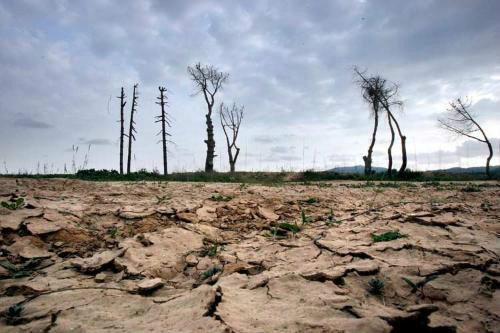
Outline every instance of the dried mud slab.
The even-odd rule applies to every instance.
[[[1,332],[331,332],[497,332],[500,324],[500,186],[498,182],[475,183],[476,192],[463,191],[467,183],[394,183],[330,182],[273,186],[236,184],[141,182],[86,182],[75,180],[0,179],[1,200],[22,196],[27,205],[16,210],[0,209],[0,290]]]

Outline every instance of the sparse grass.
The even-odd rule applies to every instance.
[[[411,287],[411,291],[412,293],[416,293],[418,290],[423,296],[423,287],[429,282],[438,277],[436,276],[430,275],[423,280],[419,282],[415,283],[408,278],[404,277],[402,277],[403,281],[404,281]]]
[[[409,236],[402,234],[397,230],[393,231],[389,231],[379,235],[375,234],[371,234],[371,239],[372,237],[373,242],[383,242],[395,240],[401,238],[405,238]]]
[[[314,197],[311,197],[305,200],[302,200],[302,203],[308,204],[312,204],[319,203],[319,199]]]
[[[466,187],[462,188],[462,192],[470,193],[475,192],[479,192],[481,191],[480,187],[474,184],[468,184]]]
[[[310,218],[306,216],[305,210],[303,209],[302,208],[301,213],[302,225],[308,224],[310,222]]]
[[[292,224],[284,222],[279,224],[279,228],[292,232],[292,234],[295,234],[301,231],[301,229],[296,223]]]
[[[376,295],[382,295],[384,291],[384,289],[383,291],[385,285],[384,281],[381,280],[377,278],[372,278],[369,282],[368,284],[369,286],[368,290],[371,294]]]
[[[25,202],[24,203],[24,198],[20,197],[19,198],[13,199],[13,198],[8,201],[9,202],[3,201],[1,202],[1,206],[11,210],[16,210],[23,207]]]
[[[219,248],[218,244],[210,244],[212,245],[205,246],[201,254],[202,257],[209,256],[207,257],[212,257],[212,258],[216,256],[219,250]]]
[[[333,213],[333,209],[331,207],[328,215],[326,223],[327,226],[330,226],[334,224],[341,224],[341,222],[336,220]]]
[[[109,236],[113,239],[116,238],[116,237],[118,230],[115,226],[111,227],[108,231]]]
[[[31,276],[35,270],[36,266],[40,265],[41,259],[31,259],[20,265],[13,265],[9,260],[4,260],[0,261],[0,265],[8,271],[11,278],[20,278],[24,277]]]
[[[219,194],[215,194],[210,197],[210,200],[218,202],[227,202],[233,199],[233,197],[231,196],[226,196]]]

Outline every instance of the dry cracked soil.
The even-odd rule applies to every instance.
[[[10,206],[0,208],[0,310],[2,314],[0,332],[373,332],[500,332],[500,252],[499,183],[390,183],[334,182],[274,185],[156,182],[88,182],[65,179],[24,179],[0,178],[0,199]]]

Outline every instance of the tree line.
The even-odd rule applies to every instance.
[[[239,106],[234,103],[230,106],[220,102],[218,108],[215,107],[217,93],[222,90],[229,78],[229,73],[220,71],[214,66],[198,63],[187,67],[188,76],[193,82],[196,90],[194,95],[202,95],[207,107],[207,113],[205,114],[206,136],[205,142],[206,146],[205,172],[214,172],[215,149],[214,126],[212,117],[215,108],[219,116],[222,129],[225,136],[229,162],[230,172],[235,172],[240,149],[237,145],[237,140],[244,113],[244,106]],[[391,139],[387,151],[388,164],[387,169],[388,176],[392,177],[394,172],[392,151],[396,138],[396,131],[401,144],[401,166],[397,172],[398,176],[402,176],[407,168],[406,138],[394,111],[402,110],[403,103],[399,96],[399,85],[388,80],[378,75],[370,75],[354,66],[354,73],[364,101],[369,105],[369,109],[374,122],[373,130],[367,154],[363,156],[365,175],[372,174],[372,157],[380,120],[386,118],[391,135]],[[479,141],[487,145],[489,152],[486,162],[486,175],[490,177],[490,164],[493,154],[492,146],[485,132],[476,120],[476,116],[470,109],[471,104],[460,97],[451,102],[446,116],[437,120],[440,127],[452,133]],[[120,174],[123,174],[124,140],[128,138],[127,173],[131,172],[132,143],[135,139],[136,132],[134,117],[137,111],[138,101],[138,84],[134,84],[133,89],[128,134],[125,133],[125,112],[126,98],[123,87],[121,88],[120,101]],[[163,156],[163,173],[168,175],[167,158],[167,144],[173,142],[168,139],[171,135],[168,130],[171,126],[171,120],[166,110],[168,104],[167,91],[165,87],[160,86],[156,104],[160,105],[160,114],[155,117],[155,122],[161,125],[159,133]]]

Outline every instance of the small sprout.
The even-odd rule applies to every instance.
[[[299,226],[295,223],[296,224],[284,223],[280,223],[279,226],[280,228],[291,232],[294,234],[298,233],[301,230]]]
[[[6,323],[9,325],[14,325],[18,324],[21,320],[21,314],[24,309],[22,305],[18,304],[16,304],[7,308],[2,314]]]
[[[389,231],[379,235],[373,234],[371,235],[373,242],[382,242],[395,240],[401,238],[405,238],[409,236],[402,234],[397,230],[393,231]]]
[[[418,290],[418,286],[409,279],[405,277],[402,277],[402,278],[412,289],[412,291],[410,292],[414,293]]]
[[[211,257],[215,257],[217,255],[218,249],[218,245],[216,244],[210,245],[206,252],[207,256]]]
[[[226,196],[219,194],[215,194],[217,195],[212,195],[210,198],[210,200],[218,202],[225,202],[229,201],[234,198],[230,196]]]
[[[16,210],[23,207],[24,205],[24,198],[21,197],[14,200],[13,199],[9,200],[11,202],[2,201],[1,204],[2,207],[12,210]]]
[[[341,224],[341,222],[336,220],[333,213],[333,209],[331,207],[328,215],[326,223],[327,226],[330,226],[335,223],[336,224]]]
[[[369,282],[369,292],[374,295],[382,295],[383,293],[384,283],[383,281],[376,278],[372,278]]]
[[[302,201],[305,203],[310,204],[319,203],[319,199],[318,199],[314,197],[312,197],[308,198],[309,199]]]
[[[275,228],[271,228],[269,233],[263,235],[266,237],[277,238],[285,238],[287,235],[285,230],[274,227]]]
[[[215,275],[222,270],[218,267],[213,267],[202,273],[202,279],[204,280],[211,277]]]
[[[116,237],[118,230],[115,226],[111,227],[108,231],[109,236],[113,239],[116,238]]]
[[[305,225],[303,224],[308,224],[310,222],[310,218],[306,216],[304,209],[302,209],[301,212],[302,224]]]

